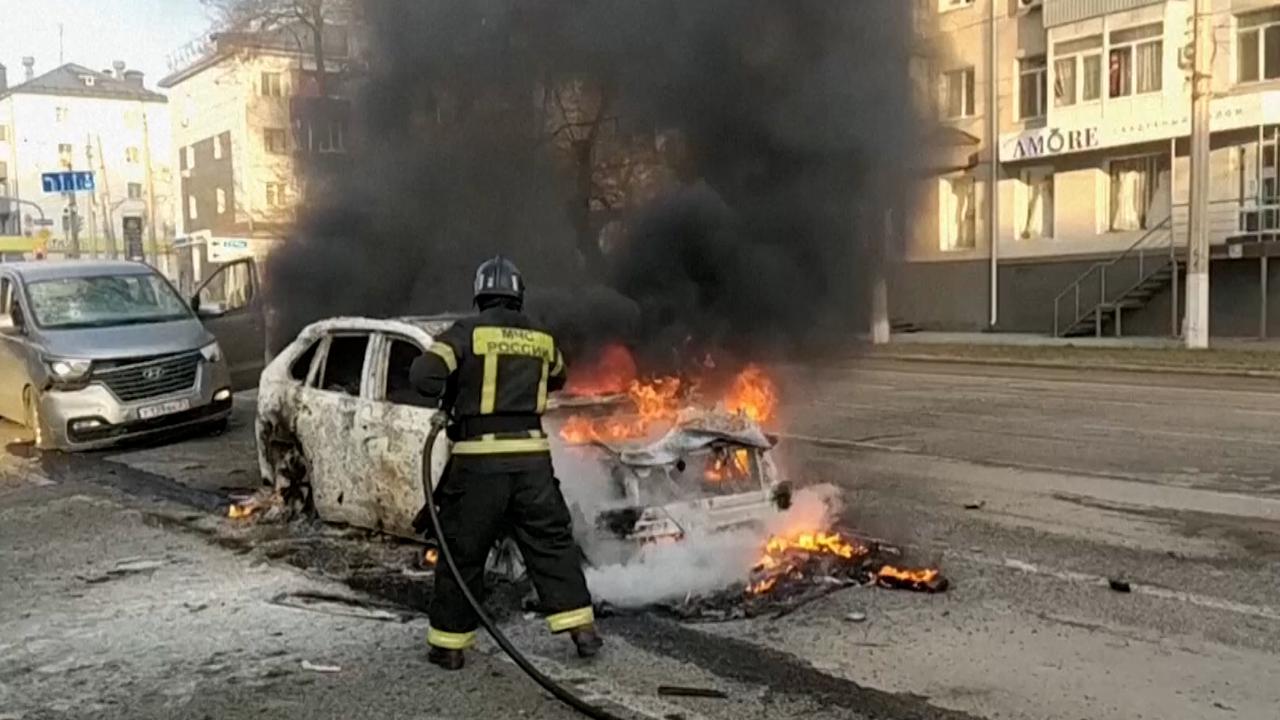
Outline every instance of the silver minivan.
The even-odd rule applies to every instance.
[[[77,450],[101,447],[122,440],[190,426],[224,427],[231,411],[232,391],[254,386],[264,363],[262,305],[255,268],[250,261],[223,266],[188,300],[184,300],[167,280],[147,264],[122,261],[38,262],[0,264],[0,415],[32,428],[38,447]]]

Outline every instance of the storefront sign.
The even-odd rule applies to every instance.
[[[1067,154],[1187,136],[1190,132],[1189,100],[1186,108],[1174,113],[1140,115],[1136,113],[1130,118],[1080,126],[1059,126],[1035,129],[1001,136],[1000,157],[1002,162],[1017,162],[1053,157]],[[1214,99],[1211,106],[1211,129],[1216,132],[1280,122],[1280,92],[1275,91]],[[1073,111],[1058,111],[1065,114]]]

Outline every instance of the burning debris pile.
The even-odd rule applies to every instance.
[[[874,540],[859,538],[844,532],[803,531],[784,535],[774,535],[767,540],[763,554],[747,582],[713,594],[687,597],[680,602],[667,604],[663,607],[684,621],[711,622],[750,618],[766,615],[781,617],[812,601],[848,587],[873,584],[882,587],[932,593],[947,591],[949,583],[936,567],[905,569],[885,561],[901,555],[897,549]]]

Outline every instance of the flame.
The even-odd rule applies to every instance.
[[[890,565],[884,565],[877,573],[877,578],[913,585],[926,585],[937,580],[940,574],[940,570],[933,568],[901,568]]]
[[[423,561],[425,565],[434,566],[437,564],[439,557],[438,550],[434,548],[429,548],[424,551]]]
[[[721,481],[729,479],[745,478],[750,476],[750,459],[749,452],[745,449],[738,449],[730,453],[718,451],[712,456],[704,473],[705,479],[713,481]]]
[[[233,519],[243,519],[251,517],[259,508],[255,505],[246,504],[244,505],[233,503],[228,508],[228,518]]]
[[[607,395],[623,393],[637,378],[637,368],[631,353],[624,345],[612,344],[601,349],[593,362],[582,366],[570,365],[570,375],[564,392],[571,395]]]
[[[673,423],[678,416],[682,405],[681,390],[686,387],[678,377],[662,377],[647,381],[632,380],[625,390],[635,409],[633,413],[613,415],[601,418],[592,418],[581,415],[571,416],[560,429],[560,436],[571,444],[583,444],[591,442],[631,439],[646,436],[656,425]]]
[[[764,423],[772,420],[777,404],[777,392],[776,385],[760,367],[754,364],[748,366],[736,376],[724,400],[725,409],[732,413],[741,413],[756,423]]]
[[[766,542],[763,555],[753,571],[757,579],[748,584],[746,591],[750,596],[765,593],[775,588],[780,580],[794,574],[799,575],[804,561],[815,555],[828,555],[850,560],[869,554],[869,548],[847,539],[839,533],[816,530],[800,530],[784,535],[773,535]]]

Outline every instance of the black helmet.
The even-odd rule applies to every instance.
[[[509,298],[522,305],[525,287],[520,271],[512,262],[501,256],[497,256],[481,264],[476,271],[474,283],[474,301],[477,306],[483,306],[486,300],[492,298]]]

